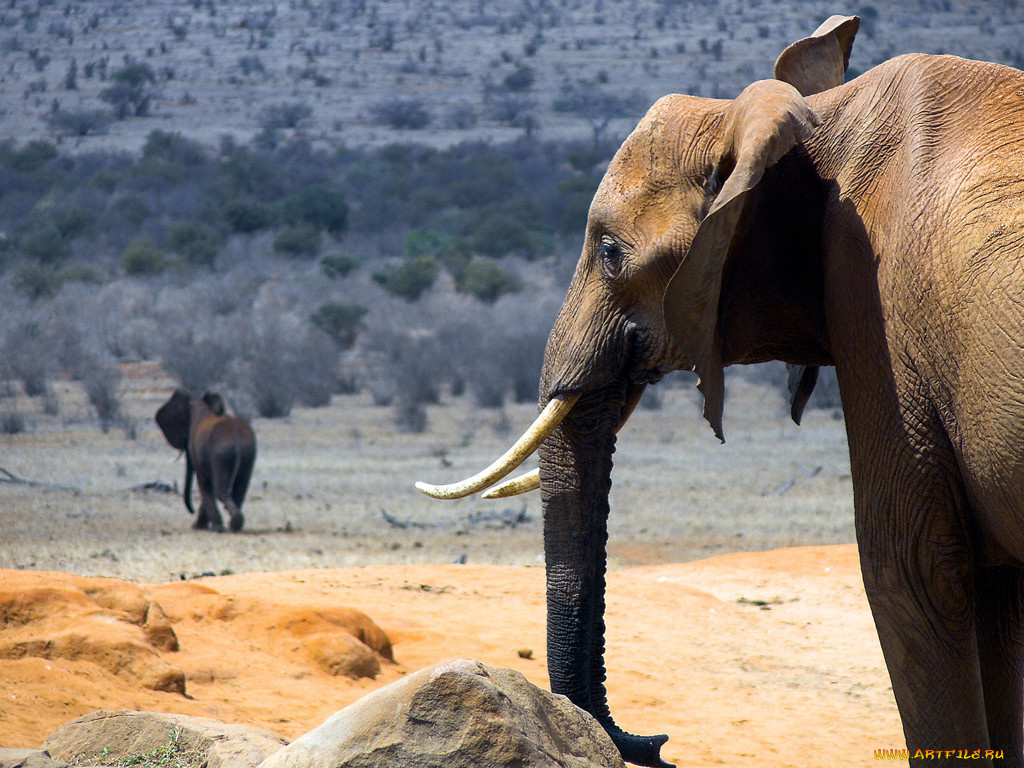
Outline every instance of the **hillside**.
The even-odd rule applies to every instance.
[[[1024,61],[1024,18],[1015,1],[921,0],[844,5],[814,0],[727,0],[723,2],[652,0],[619,4],[602,0],[526,0],[497,4],[469,0],[435,1],[302,0],[250,2],[239,0],[139,0],[38,0],[8,3],[0,15],[0,136],[21,140],[63,137],[45,122],[48,114],[108,108],[100,96],[117,70],[131,64],[147,65],[153,74],[145,116],[113,121],[103,133],[62,138],[80,151],[102,147],[138,151],[152,129],[173,131],[214,146],[227,134],[244,144],[268,123],[267,108],[284,103],[307,105],[310,114],[289,129],[319,141],[357,146],[412,140],[440,147],[468,139],[508,140],[526,131],[550,139],[588,137],[599,118],[583,119],[577,110],[554,112],[553,105],[565,83],[590,83],[592,90],[621,96],[639,91],[639,104],[607,129],[622,136],[646,105],[667,92],[731,98],[750,81],[769,76],[777,53],[833,13],[857,13],[865,19],[852,62],[853,74],[893,56],[909,52],[947,53],[1016,65]],[[376,107],[397,101],[416,102],[426,113],[430,123],[417,131],[378,124]]]

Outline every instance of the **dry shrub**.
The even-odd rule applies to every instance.
[[[260,416],[267,418],[278,418],[288,416],[296,402],[313,407],[326,405],[337,388],[337,350],[323,335],[299,323],[290,317],[269,316],[257,323],[247,341],[245,357],[235,368],[234,386],[249,397]]]
[[[16,404],[12,399],[9,405],[4,405],[0,412],[0,432],[11,435],[23,433],[27,428],[27,424],[24,417],[17,408]]]
[[[215,335],[197,336],[194,328],[190,327],[168,335],[161,356],[162,367],[183,386],[191,392],[198,393],[214,387],[223,381],[236,354],[235,344],[229,339]]]
[[[31,397],[46,395],[49,391],[49,384],[55,373],[56,360],[52,347],[52,341],[38,322],[30,321],[17,325],[9,330],[0,349],[0,378],[20,381],[25,394]]]
[[[122,375],[111,359],[97,359],[81,373],[81,380],[90,404],[96,412],[101,430],[105,433],[123,416],[123,410],[119,390],[122,379]],[[125,421],[126,426],[130,422]]]

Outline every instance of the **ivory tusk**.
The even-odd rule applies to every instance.
[[[539,489],[540,485],[539,468],[492,487],[481,496],[485,499],[499,499],[524,494]],[[624,425],[641,399],[642,389],[626,404],[621,422],[616,432]]]
[[[455,499],[467,496],[489,487],[509,474],[525,461],[557,427],[572,408],[579,396],[577,393],[553,398],[519,440],[497,460],[481,472],[460,482],[447,485],[436,485],[420,482],[416,482],[416,488],[427,495],[440,499]]]
[[[481,496],[485,499],[499,499],[527,493],[540,488],[539,468],[529,472],[492,487]]]

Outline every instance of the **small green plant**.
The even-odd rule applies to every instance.
[[[203,164],[207,158],[206,151],[201,144],[185,137],[179,132],[171,132],[155,129],[148,134],[147,139],[142,151],[143,158],[150,160],[156,160],[181,166],[198,166]]]
[[[56,147],[50,142],[43,140],[34,140],[27,143],[19,149],[15,148],[13,141],[4,142],[0,147],[0,164],[6,165],[22,173],[34,173],[39,171],[50,161],[56,158],[58,154]]]
[[[384,287],[388,292],[412,302],[418,300],[422,294],[431,288],[437,279],[439,270],[437,262],[428,255],[404,261],[401,265],[388,267],[382,271],[374,274],[373,279]]]
[[[285,200],[282,207],[285,220],[291,223],[305,222],[335,234],[342,232],[347,227],[348,207],[341,192],[321,184],[313,184],[304,188],[294,195]]]
[[[142,238],[137,238],[129,243],[122,256],[122,267],[127,275],[134,276],[152,275],[163,271],[170,265],[167,256],[148,241]]]
[[[457,283],[463,279],[465,268],[469,264],[471,256],[469,245],[464,240],[440,234],[432,230],[413,230],[407,235],[406,244],[407,255],[411,258],[429,257],[441,263]]]
[[[329,277],[333,279],[346,277],[358,266],[359,260],[354,257],[338,253],[325,255],[320,262],[323,272]]]
[[[268,228],[274,223],[274,215],[269,206],[260,203],[241,200],[236,200],[226,203],[221,212],[223,218],[233,231],[241,233],[251,233]]]
[[[196,222],[177,222],[170,227],[167,245],[174,252],[179,254],[190,264],[206,266],[212,266],[222,246],[222,239],[219,233],[209,226]]]
[[[378,124],[390,126],[395,129],[406,129],[415,130],[427,127],[432,122],[432,115],[422,101],[416,98],[409,99],[397,99],[376,104],[371,109],[375,120]]]
[[[274,239],[273,246],[274,251],[296,258],[314,258],[321,248],[321,231],[315,226],[308,223],[302,223],[295,226],[281,230]]]
[[[509,273],[491,259],[474,258],[466,267],[461,278],[457,284],[457,288],[460,292],[471,294],[483,302],[492,304],[505,294],[516,293],[522,289],[522,282],[514,275]]]
[[[155,72],[146,64],[131,64],[111,73],[112,85],[99,93],[100,98],[110,104],[118,119],[124,119],[131,115],[144,117],[148,112],[153,93],[148,86],[156,80]]]
[[[535,79],[535,75],[534,71],[531,67],[519,64],[513,72],[505,76],[503,83],[504,87],[510,91],[518,92],[528,90],[534,83]]]
[[[97,216],[93,211],[80,207],[71,207],[56,210],[52,212],[52,221],[62,236],[69,240],[87,234],[95,229]]]
[[[49,216],[37,223],[33,228],[22,240],[20,250],[25,255],[43,264],[50,264],[67,259],[71,254],[71,246]]]
[[[108,202],[105,215],[107,229],[124,229],[137,227],[153,214],[149,204],[142,194],[131,192],[117,193]]]
[[[46,297],[51,297],[59,291],[64,281],[62,272],[49,265],[45,265],[33,262],[25,262],[15,269],[11,282],[13,288],[33,301]]]
[[[65,239],[58,228],[52,222],[45,222],[38,225],[21,240],[20,249],[25,256],[44,264],[51,264],[65,260],[71,253],[71,246]]]
[[[27,427],[26,420],[22,414],[13,408],[3,410],[0,414],[0,432],[10,435],[19,434],[25,431]]]
[[[105,132],[112,119],[110,112],[105,109],[86,109],[69,110],[59,109],[46,115],[43,119],[53,132],[66,136],[81,137]]]
[[[495,258],[500,258],[513,254],[521,254],[529,258],[537,254],[541,249],[539,243],[539,234],[524,225],[524,220],[512,213],[500,212],[483,217],[475,230],[468,239],[471,249],[478,253]]]
[[[192,764],[180,752],[178,743],[181,734],[177,727],[172,726],[168,735],[168,740],[166,744],[159,747],[155,747],[148,752],[128,756],[119,759],[112,764],[126,768],[161,768],[165,766],[169,768],[187,768]],[[108,759],[108,749],[105,748],[101,760]]]
[[[311,322],[330,336],[344,349],[348,349],[352,347],[359,332],[362,328],[362,319],[368,311],[367,307],[337,302],[328,302],[320,306],[310,317]]]
[[[311,117],[313,113],[313,107],[303,102],[282,102],[269,105],[261,110],[259,118],[259,124],[266,131],[271,131],[283,129],[295,129],[304,121]]]
[[[62,282],[76,282],[91,285],[100,285],[104,283],[103,273],[96,266],[85,264],[72,264],[59,270],[59,276]]]

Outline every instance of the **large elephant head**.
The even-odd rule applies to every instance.
[[[704,414],[721,439],[724,365],[779,358],[792,364],[793,415],[797,419],[814,383],[817,365],[830,363],[822,306],[819,247],[822,188],[808,168],[804,143],[811,140],[820,121],[806,96],[842,84],[858,19],[833,17],[810,37],[789,47],[776,63],[776,79],[753,83],[732,102],[671,94],[654,105],[614,156],[591,205],[582,256],[548,342],[540,387],[541,415],[521,441],[487,470],[460,484],[417,487],[445,499],[488,488],[539,446],[539,482],[543,500],[548,600],[548,650],[551,687],[597,717],[627,760],[643,765],[662,765],[659,750],[666,737],[639,737],[621,731],[611,719],[604,688],[604,596],[608,503],[615,436],[648,385],[674,369],[696,370],[705,401]],[[527,478],[516,490],[535,485]]]
[[[177,388],[167,402],[159,408],[155,415],[155,420],[170,445],[180,451],[187,451],[190,434],[193,399],[188,391],[182,388]],[[200,401],[216,416],[223,416],[227,410],[222,396],[218,393],[211,392],[205,392]]]

